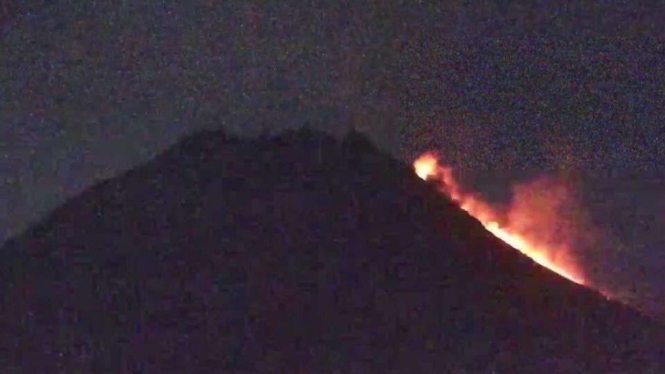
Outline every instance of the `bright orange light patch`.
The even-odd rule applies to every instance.
[[[417,174],[421,179],[426,180],[428,176],[435,174],[438,166],[438,162],[436,158],[433,154],[428,154],[423,155],[417,159],[414,163],[414,168]]]
[[[426,153],[417,159],[413,164],[416,174],[423,179],[434,178],[439,181],[441,191],[454,201],[458,203],[461,208],[480,221],[487,230],[500,239],[529,257],[541,265],[578,284],[585,284],[585,280],[582,272],[570,255],[570,250],[558,227],[559,221],[556,210],[551,207],[557,205],[557,197],[563,191],[557,190],[548,193],[530,190],[526,187],[521,187],[508,212],[499,212],[489,204],[473,194],[464,191],[455,180],[449,167],[440,166],[435,155],[431,153]],[[501,216],[507,223],[502,226],[498,223]]]

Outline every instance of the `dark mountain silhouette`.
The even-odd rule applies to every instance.
[[[353,132],[342,141],[307,129],[270,138],[243,141],[218,132],[204,132],[186,139],[146,165],[96,185],[65,204],[3,249],[0,360],[11,373],[541,373],[656,373],[664,363],[662,327],[625,306],[609,301],[591,290],[569,282],[540,267],[486,232],[482,226],[414,174],[410,167],[377,151],[365,137]]]

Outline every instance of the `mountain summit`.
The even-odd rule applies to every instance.
[[[416,176],[412,168],[376,150],[364,136],[354,132],[342,141],[310,130],[298,130],[267,139],[238,139],[216,131],[190,136],[145,165],[94,186],[70,200],[3,248],[0,361],[9,373],[542,373],[656,373],[665,363],[663,327],[636,312],[540,267],[487,232],[481,224]]]

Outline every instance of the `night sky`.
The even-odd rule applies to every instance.
[[[368,135],[381,147],[409,162],[424,150],[436,149],[467,186],[499,202],[507,198],[510,186],[541,175],[575,175],[580,198],[604,240],[585,254],[614,287],[637,291],[660,305],[665,295],[661,274],[665,267],[665,129],[664,118],[665,50],[657,38],[664,11],[635,5],[583,6],[554,1],[529,8],[508,0],[480,7],[453,1],[444,6],[381,1],[365,4],[319,1],[242,2],[176,1],[93,2],[55,1],[48,6],[33,1],[7,6],[2,18],[0,58],[0,241],[16,234],[53,207],[94,182],[141,163],[193,130],[220,127],[244,137],[308,125],[340,135],[353,126]]]

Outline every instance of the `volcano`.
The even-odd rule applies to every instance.
[[[661,324],[580,284],[571,281],[542,266],[510,247],[438,190],[438,185],[421,180],[412,167],[377,150],[363,135],[353,132],[341,140],[304,128],[269,138],[238,139],[217,131],[192,135],[146,164],[98,184],[64,203],[20,236],[9,241],[3,249],[0,360],[7,373],[538,373],[655,373],[665,366],[665,335]]]

